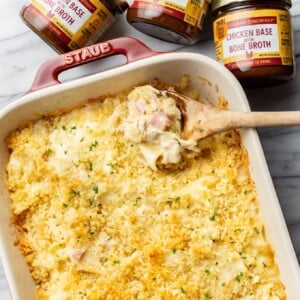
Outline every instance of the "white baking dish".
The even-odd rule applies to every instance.
[[[139,42],[131,38],[120,38],[57,57],[45,63],[39,71],[30,92],[9,106],[5,107],[0,113],[0,166],[1,170],[0,189],[1,208],[0,213],[0,253],[10,289],[13,299],[35,299],[34,285],[32,281],[26,264],[18,249],[14,245],[15,237],[13,229],[10,224],[11,217],[8,198],[5,183],[5,166],[8,154],[5,143],[5,137],[24,120],[33,119],[57,109],[73,106],[83,101],[109,92],[114,93],[157,77],[163,81],[173,83],[179,81],[183,74],[188,74],[192,79],[194,88],[198,88],[202,96],[212,100],[219,95],[215,93],[217,85],[220,94],[229,101],[229,110],[249,111],[248,101],[240,85],[233,75],[220,64],[209,58],[199,54],[183,53],[155,53]],[[287,295],[289,300],[299,300],[300,284],[300,270],[268,169],[257,134],[255,130],[242,130],[241,134],[243,143],[248,151],[252,177],[256,184],[262,215],[265,221],[267,237],[275,251],[276,261],[279,267],[281,278],[286,287]],[[104,72],[62,84],[58,84],[58,74],[64,70],[103,57],[122,53],[127,59],[128,64]],[[213,85],[208,84],[203,80],[199,80],[199,76],[207,80]]]

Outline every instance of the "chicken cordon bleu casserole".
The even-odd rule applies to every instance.
[[[285,288],[281,280],[272,248],[266,237],[254,183],[250,176],[248,154],[241,142],[240,132],[234,130],[212,136],[197,142],[183,139],[181,113],[174,100],[161,90],[159,82],[147,83],[113,95],[105,95],[68,110],[54,112],[37,120],[26,122],[8,136],[6,141],[10,152],[6,167],[7,183],[13,216],[12,221],[17,237],[16,244],[25,258],[36,285],[36,299],[62,300],[67,299],[152,299],[279,300],[286,299]],[[180,92],[195,97],[186,80],[174,86]],[[215,106],[225,108],[227,103],[221,99]]]

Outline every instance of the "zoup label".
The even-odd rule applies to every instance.
[[[282,10],[269,9],[267,10],[248,11],[237,14],[232,14],[216,19],[213,24],[216,56],[217,60],[221,61],[231,70],[240,69],[242,64],[255,66],[278,65],[293,65],[291,26],[289,20],[289,12]]]
[[[40,20],[47,20],[51,22],[47,25],[51,30],[56,32],[57,36],[61,36],[64,43],[68,39],[68,46],[72,49],[82,48],[82,46],[91,44],[99,38],[115,19],[115,18],[107,8],[98,0],[32,0],[32,6],[44,17]]]

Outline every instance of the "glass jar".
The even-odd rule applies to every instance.
[[[134,0],[127,12],[127,20],[131,25],[140,31],[149,35],[166,41],[187,45],[191,45],[197,42],[200,36],[202,29],[204,20],[207,13],[210,2],[210,0],[169,0]]]
[[[217,0],[212,2],[213,26],[216,59],[224,64],[240,81],[245,86],[262,86],[275,84],[284,82],[292,78],[295,72],[291,23],[289,9],[291,6],[291,0],[253,0],[247,1]]]
[[[32,0],[30,4],[24,6],[20,14],[25,23],[44,40],[58,52],[63,53],[96,43],[102,35],[110,26],[115,20],[117,15],[122,14],[128,7],[127,1],[119,0],[43,0]]]

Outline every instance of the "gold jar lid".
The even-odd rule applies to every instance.
[[[243,5],[244,4],[248,4],[246,3],[251,1],[247,0],[212,0],[212,11],[213,11],[223,6],[228,6],[226,5],[234,4],[234,3]],[[292,5],[292,1],[290,0],[275,0],[272,2],[283,2],[287,5],[291,7]],[[261,2],[262,5],[264,1],[265,0],[259,2]],[[255,4],[256,3],[252,4],[255,5]]]

